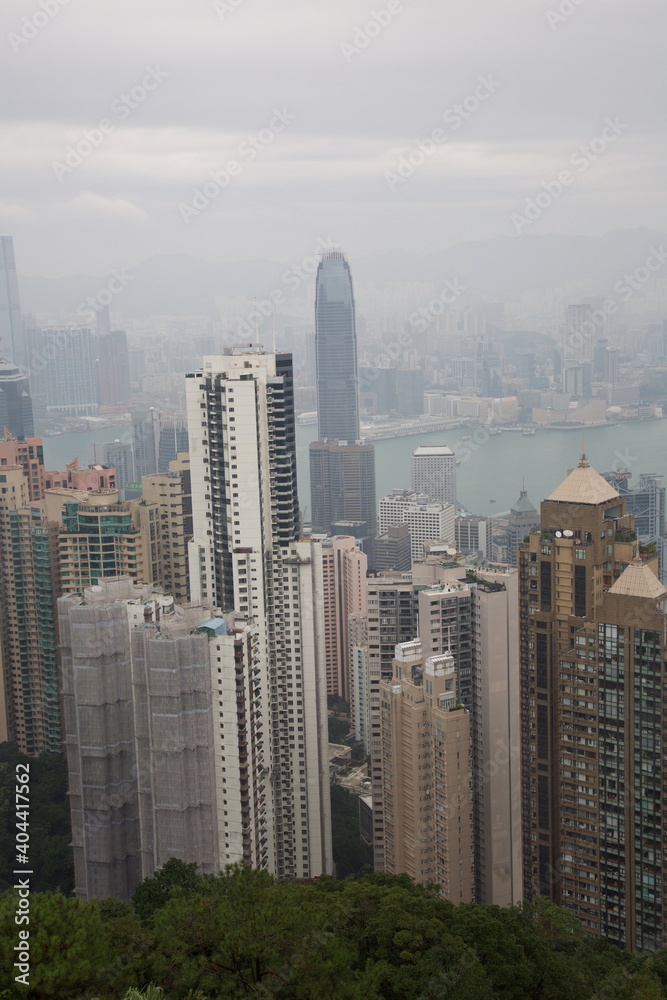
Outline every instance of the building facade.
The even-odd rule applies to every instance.
[[[268,742],[265,781],[267,829],[271,831],[266,867],[280,877],[307,877],[332,872],[328,759],[321,542],[299,538],[292,362],[289,354],[240,354],[205,358],[202,371],[186,375],[186,386],[192,489],[193,538],[189,553],[191,599],[245,615],[258,629],[257,673]]]
[[[348,635],[348,620],[351,615],[364,615],[366,610],[366,587],[367,557],[358,547],[354,538],[350,536],[334,536],[324,541],[322,549],[323,571],[323,604],[325,635],[327,695],[336,695],[345,701],[350,701],[351,692],[350,673],[350,647]]]
[[[268,735],[260,708],[261,692],[257,676],[258,634],[256,628],[232,615],[211,618],[210,610],[195,604],[176,609],[171,597],[118,578],[58,601],[61,642],[64,708],[75,867],[75,893],[82,898],[130,897],[137,885],[172,857],[198,865],[203,873],[215,874],[227,864],[243,862],[260,868],[268,866],[272,833],[266,820]]]
[[[21,313],[15,256],[12,235],[0,235],[0,341],[2,348],[14,365],[23,369],[27,366],[27,361]]]
[[[315,344],[318,410],[318,438],[355,443],[359,438],[359,415],[356,330],[355,325],[355,307],[350,266],[341,250],[324,251],[316,276],[315,322]]]
[[[380,683],[382,748],[384,771],[382,792],[385,846],[384,870],[391,874],[408,873],[418,884],[435,883],[444,897],[458,903],[473,902],[475,879],[469,713],[458,700],[455,668],[451,654],[424,658],[420,640],[396,646],[392,678]]]
[[[18,440],[24,440],[34,436],[34,426],[32,400],[30,395],[28,379],[21,373],[16,365],[4,359],[0,359],[0,433],[7,431]]]
[[[412,488],[413,492],[426,495],[432,500],[456,506],[456,458],[454,452],[446,446],[419,446],[412,454]]]
[[[599,753],[596,724],[598,701],[587,703],[577,691],[574,700],[566,689],[572,686],[571,668],[563,668],[582,628],[600,621],[604,596],[638,555],[639,546],[632,516],[626,514],[624,498],[589,465],[586,455],[541,506],[540,530],[531,534],[519,551],[522,768],[523,804],[524,896],[529,899],[539,894],[547,894],[557,903],[568,902],[570,886],[565,881],[562,865],[569,855],[572,838],[590,835],[590,858],[597,854],[585,791],[575,798],[563,786],[561,769],[581,775],[582,788],[597,768]],[[566,707],[582,701],[575,727],[565,716]],[[570,747],[564,766],[562,756],[565,743]],[[591,671],[596,671],[591,655]]]
[[[430,501],[428,496],[405,490],[394,490],[393,493],[381,499],[379,505],[378,528],[380,533],[386,532],[389,527],[405,524],[409,526],[411,542],[411,553],[413,560],[423,557],[425,543],[433,541],[446,541],[455,544],[455,507],[450,504]]]

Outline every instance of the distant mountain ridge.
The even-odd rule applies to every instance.
[[[645,228],[612,231],[600,237],[544,235],[501,236],[489,240],[459,244],[436,254],[421,255],[394,249],[380,255],[350,259],[356,288],[372,285],[381,291],[395,284],[418,282],[440,286],[447,279],[457,279],[475,290],[475,294],[493,299],[515,299],[526,293],[577,282],[589,285],[592,294],[602,294],[624,275],[643,265],[652,248],[667,247],[667,234]],[[289,297],[293,294],[281,278],[296,262],[279,263],[263,259],[217,264],[186,254],[154,256],[125,270],[131,278],[117,303],[125,316],[139,318],[154,315],[216,315],[215,296],[265,298],[278,287]],[[86,298],[107,287],[110,275],[93,276],[77,275],[54,279],[18,275],[23,313],[73,315]],[[314,280],[302,281],[297,296],[313,296]]]

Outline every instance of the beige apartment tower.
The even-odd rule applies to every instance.
[[[407,873],[420,884],[436,883],[444,897],[458,903],[474,901],[474,857],[472,815],[472,783],[469,712],[457,701],[455,665],[450,653],[424,659],[420,641],[416,641],[396,646],[392,679],[380,684],[383,759],[384,763],[383,797],[385,830],[384,870],[392,874]]]
[[[350,666],[350,641],[348,637],[348,620],[350,616],[364,614],[366,610],[366,574],[369,558],[360,550],[352,536],[337,535],[325,540],[322,547],[324,618],[326,657],[327,695],[336,695],[346,702],[351,699]]]
[[[652,949],[666,946],[663,896],[666,813],[659,788],[664,781],[665,704],[660,695],[665,683],[665,589],[656,577],[656,555],[640,549],[632,515],[625,514],[625,501],[589,464],[584,454],[579,464],[541,505],[541,526],[520,549],[520,586],[524,879],[526,897],[543,894],[572,909],[586,928],[627,948]]]

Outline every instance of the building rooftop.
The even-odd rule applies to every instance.
[[[454,452],[448,447],[444,445],[440,446],[434,445],[436,446],[418,446],[413,452],[413,456],[419,457],[426,456],[453,456]]]
[[[511,512],[516,513],[533,512],[537,513],[536,509],[529,499],[525,490],[521,490],[518,500],[512,505]]]
[[[570,471],[565,479],[546,499],[550,501],[581,504],[596,505],[615,499],[620,499],[619,494],[598,472],[591,467],[584,451],[578,466]]]
[[[608,593],[634,597],[650,598],[655,600],[664,599],[667,595],[667,589],[647,564],[637,557],[624,571],[610,589]]]

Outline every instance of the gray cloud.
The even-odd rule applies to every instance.
[[[217,261],[250,257],[297,258],[316,235],[329,231],[354,254],[374,253],[391,246],[434,251],[463,240],[510,234],[509,215],[545,181],[558,174],[574,149],[597,137],[607,117],[619,116],[629,128],[535,224],[532,232],[598,233],[622,226],[666,227],[663,177],[664,7],[655,0],[644,0],[640,11],[623,0],[584,0],[561,22],[551,25],[564,0],[447,0],[402,0],[403,10],[361,48],[377,12],[388,9],[389,1],[327,0],[242,0],[226,7],[202,0],[70,0],[52,17],[38,16],[41,2],[56,10],[60,0],[5,0],[0,13],[0,86],[11,95],[0,112],[0,142],[3,147],[0,228],[14,234],[20,267],[27,273],[100,272],[156,252],[188,252]],[[286,107],[296,119],[255,157],[188,227],[177,208],[235,155],[240,143],[266,126],[274,108]],[[399,189],[389,191],[383,173],[443,122],[443,114],[472,93],[480,76],[491,75],[501,84],[496,93],[458,127]],[[77,168],[57,179],[52,166],[105,119],[114,126]],[[132,109],[122,97],[140,85],[148,67],[160,68],[167,78]],[[31,39],[16,41],[32,31],[23,19],[41,24]]]

